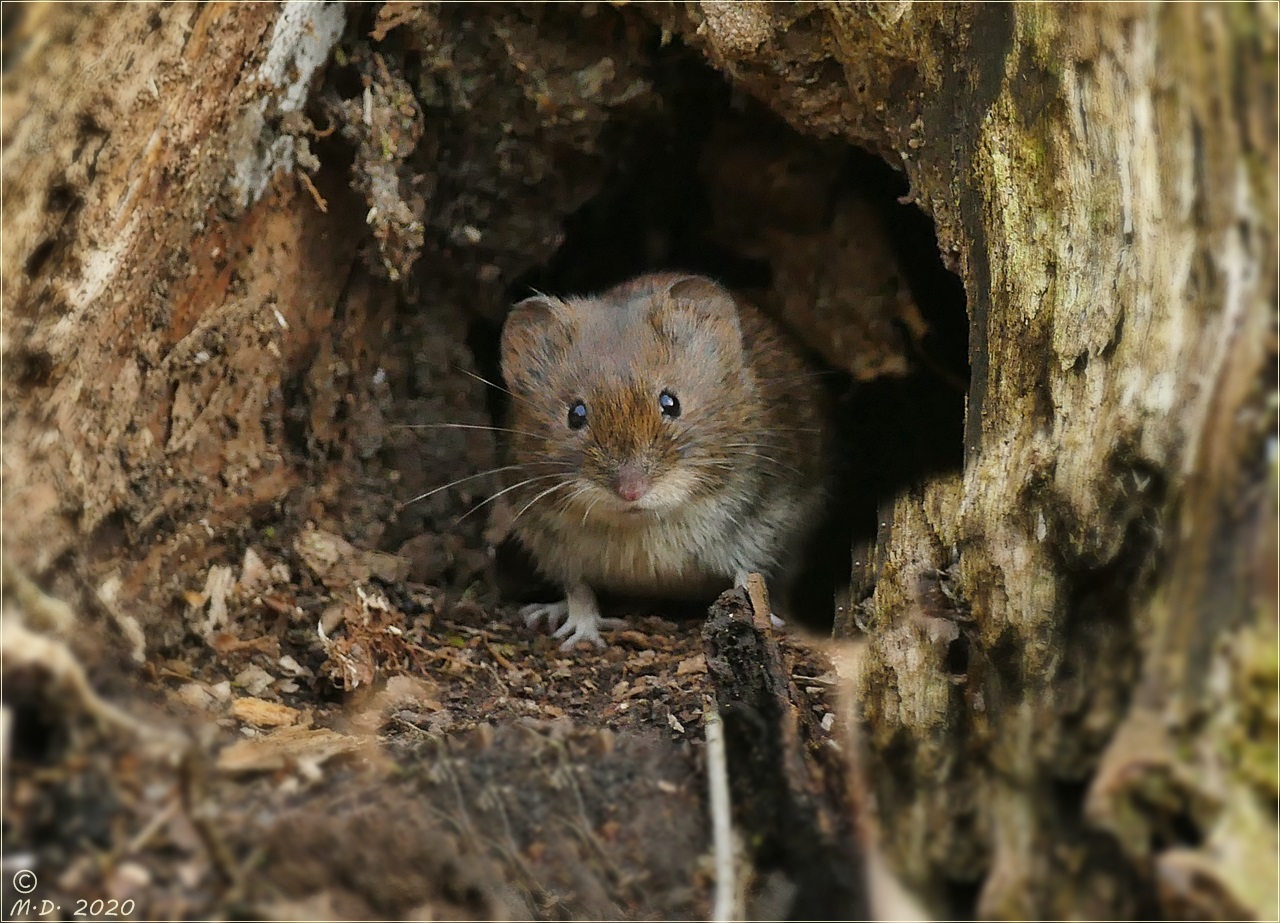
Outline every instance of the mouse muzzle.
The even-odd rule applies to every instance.
[[[621,464],[612,480],[611,486],[618,497],[627,502],[636,502],[645,496],[653,484],[644,469],[639,463],[632,461]]]

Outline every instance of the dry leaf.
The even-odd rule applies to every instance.
[[[250,596],[255,596],[271,586],[272,582],[272,575],[256,551],[251,547],[245,550],[239,584],[242,592]]]
[[[384,705],[388,707],[413,704],[421,706],[433,711],[443,710],[444,705],[435,697],[436,688],[434,684],[422,678],[403,674],[389,678],[382,694]]]
[[[235,580],[231,567],[216,565],[209,569],[204,590],[194,598],[188,593],[188,601],[195,603],[188,611],[188,620],[197,623],[198,633],[207,640],[211,638],[218,632],[228,627],[227,598],[235,584]],[[208,606],[208,616],[202,621],[198,620],[199,612],[207,600]]]
[[[235,676],[235,682],[251,696],[259,695],[273,684],[276,678],[271,674],[255,664],[251,664]]]
[[[338,587],[365,582],[373,574],[390,581],[402,580],[408,572],[409,562],[401,557],[383,552],[362,552],[338,535],[320,530],[308,530],[298,536],[294,544],[295,550],[311,570],[326,586]]]
[[[214,697],[202,684],[193,682],[185,684],[176,690],[175,697],[189,706],[203,710],[212,710],[217,703]]]
[[[327,583],[329,578],[340,566],[356,557],[357,551],[352,545],[340,536],[321,530],[307,530],[298,535],[293,547],[306,564],[318,578]]]

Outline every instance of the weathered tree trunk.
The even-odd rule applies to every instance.
[[[854,589],[840,635],[865,634],[869,650],[861,683],[870,776],[887,853],[905,881],[941,911],[1004,917],[1277,914],[1275,493],[1276,247],[1276,20],[1273,6],[773,4],[706,2],[617,9],[410,5],[371,12],[339,5],[36,6],[5,35],[3,240],[6,548],[20,566],[69,599],[89,587],[108,612],[139,621],[150,651],[182,637],[182,601],[211,563],[238,558],[253,536],[279,531],[283,546],[311,520],[366,548],[398,549],[422,532],[441,533],[471,501],[466,485],[404,512],[392,502],[488,464],[486,440],[388,430],[384,420],[487,421],[467,335],[498,318],[506,287],[553,258],[565,225],[627,159],[630,127],[663,118],[647,66],[656,30],[681,39],[803,136],[861,145],[903,172],[967,298],[969,364],[962,466],[883,497],[876,541],[854,550]],[[771,293],[776,306],[806,298],[820,271],[795,262],[802,241],[819,265],[836,259],[805,231],[756,241],[794,288]],[[848,287],[836,293],[836,323],[870,345],[878,328]],[[892,367],[879,341],[843,364],[862,379]],[[344,65],[357,89],[335,88],[333,52],[346,32]]]

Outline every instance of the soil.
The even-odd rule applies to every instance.
[[[602,651],[585,644],[566,652],[507,608],[400,580],[331,578],[328,588],[254,554],[233,583],[192,602],[193,623],[209,629],[163,659],[147,661],[142,679],[126,679],[111,662],[98,663],[94,679],[147,724],[143,736],[97,721],[52,684],[7,674],[6,703],[15,713],[5,854],[41,876],[40,897],[61,906],[64,917],[83,900],[132,901],[130,916],[171,919],[231,915],[278,918],[704,918],[709,914],[712,882],[703,772],[703,703],[709,689],[699,621],[636,617]],[[797,686],[806,692],[817,721],[832,710],[830,666],[797,639],[783,642]],[[204,617],[211,604],[226,611],[216,623]],[[365,568],[354,553],[337,568]]]

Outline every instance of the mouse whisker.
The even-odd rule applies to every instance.
[[[768,428],[769,433],[781,433],[785,432],[792,433],[818,434],[822,432],[819,428],[811,427],[798,427],[776,426],[770,425]]]
[[[431,429],[440,428],[474,430],[515,434],[528,436],[534,438],[543,438],[538,434],[527,431],[508,428],[475,424],[442,423],[434,424],[400,424],[394,425],[390,428],[423,429]]]
[[[558,509],[563,510],[567,510],[568,506],[578,497],[591,490],[592,485],[586,482],[576,490],[558,501]]]
[[[563,476],[563,472],[555,472],[548,474],[534,476],[507,487],[491,495],[458,518],[453,525],[456,525],[476,511],[501,496],[511,491],[528,484],[549,478]]]
[[[507,471],[512,471],[526,469],[532,464],[546,465],[552,462],[531,462],[526,463],[502,466],[462,477],[397,504],[397,511],[401,511],[411,504],[462,483],[472,480]]]
[[[780,468],[801,474],[800,470],[793,466],[780,460],[764,454],[743,450],[736,454],[749,456],[774,465]]]
[[[593,498],[584,511],[582,519],[582,525],[585,526],[591,511],[599,500],[599,495]]]
[[[457,370],[483,384],[508,395],[514,399],[518,400],[532,407],[536,405],[522,396],[515,393],[464,368],[457,366]]]
[[[696,460],[684,460],[680,463],[682,467],[705,468],[713,468],[723,470],[730,470],[734,467],[732,461],[728,459],[698,459]]]
[[[766,454],[747,451],[742,451],[737,454],[750,456],[775,465],[779,467],[793,472],[803,477],[803,473],[795,467]],[[735,447],[733,444],[727,447]]]
[[[538,501],[550,493],[556,490],[573,484],[574,480],[565,480],[538,494],[531,500],[512,518],[511,523],[514,523],[525,512]]]
[[[765,454],[756,457],[764,457],[769,460],[780,461],[768,452],[771,450],[779,450],[786,451],[783,447],[775,443],[761,442],[753,443],[729,443],[725,444],[725,448],[740,449],[754,449],[759,450]],[[741,454],[751,454],[749,453],[738,453]]]
[[[593,485],[588,482],[584,482],[579,488],[560,501],[561,508],[566,506],[576,498],[582,494],[591,490]]]

